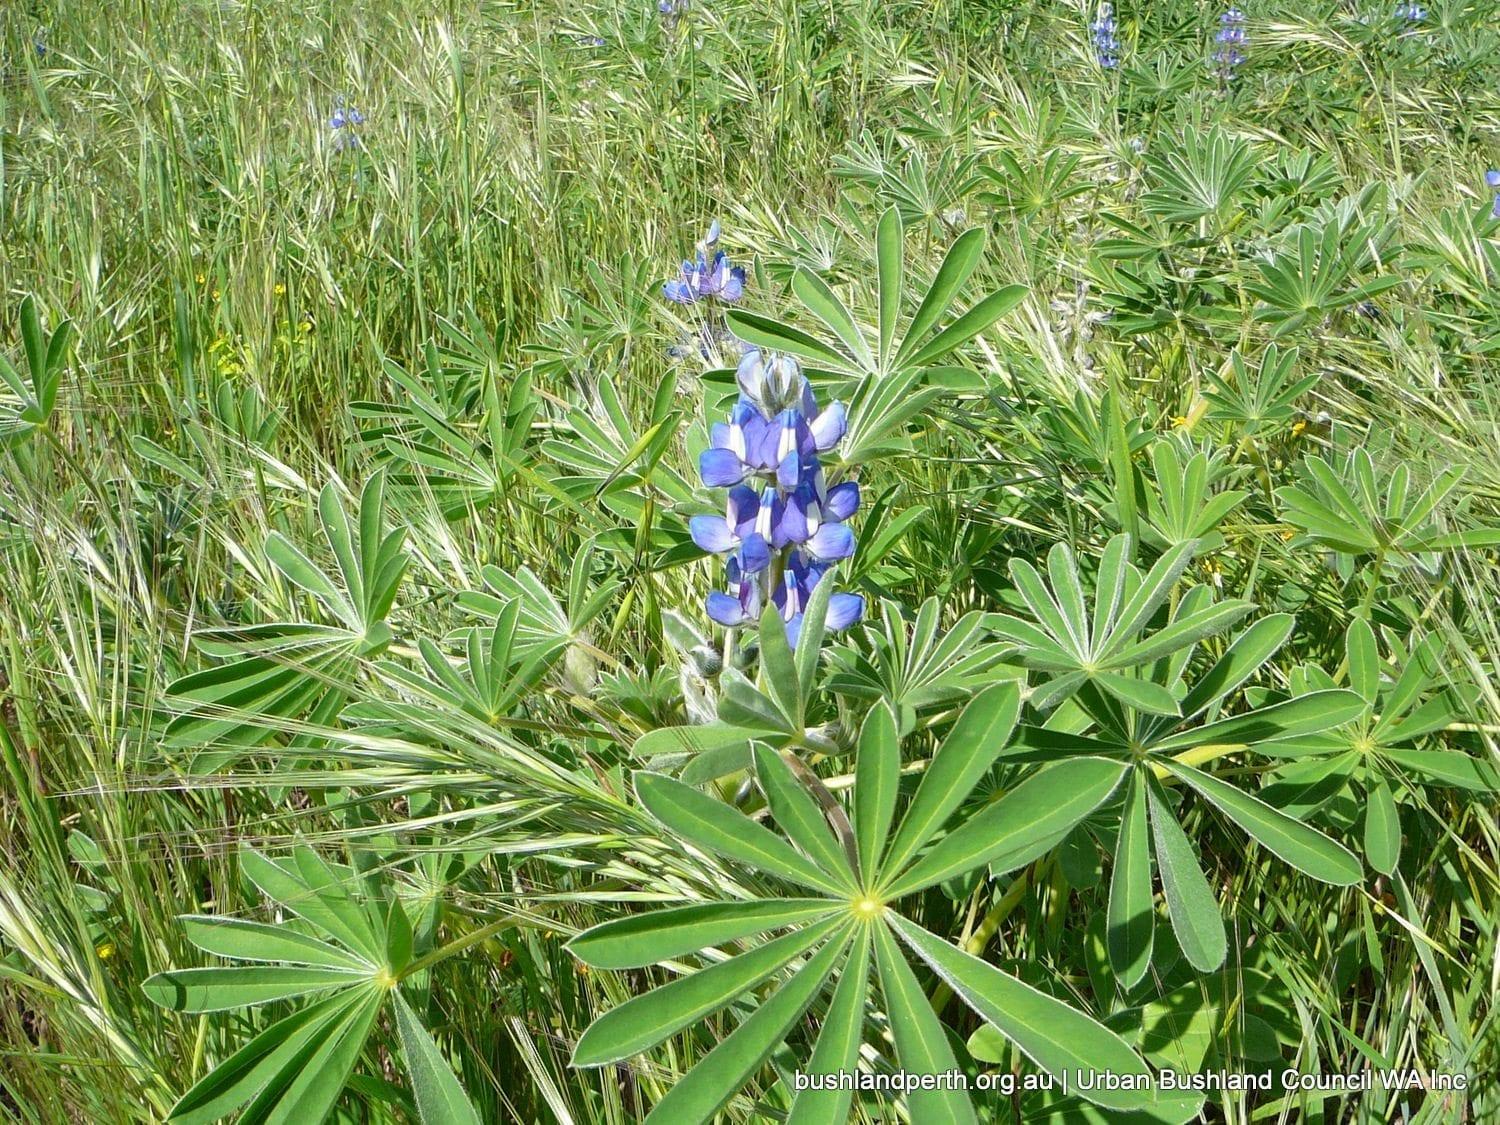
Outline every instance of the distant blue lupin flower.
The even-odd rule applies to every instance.
[[[1116,36],[1117,27],[1111,3],[1106,2],[1100,6],[1098,18],[1091,24],[1096,60],[1101,68],[1112,69],[1118,67],[1120,45]]]
[[[743,297],[746,273],[743,267],[733,265],[724,251],[714,249],[720,236],[720,224],[716,218],[712,223],[704,239],[698,243],[696,257],[682,262],[679,277],[665,283],[663,293],[667,300],[681,304],[690,304],[706,298],[712,298],[728,303],[735,303]]]
[[[724,516],[698,516],[689,521],[692,539],[703,550],[727,557],[727,591],[710,594],[705,607],[710,618],[728,628],[753,623],[768,603],[780,609],[792,645],[800,632],[803,611],[816,586],[834,563],[853,554],[856,541],[847,523],[859,506],[859,487],[853,480],[828,487],[818,455],[832,449],[844,436],[848,418],[840,402],[821,409],[795,358],[747,351],[736,372],[741,394],[726,422],[713,426],[710,447],[700,457],[700,473],[706,486],[729,489]],[[858,595],[837,592],[830,597],[825,623],[829,630],[844,629],[861,617],[865,601]]]
[[[1236,7],[1232,7],[1220,16],[1220,29],[1215,36],[1216,48],[1211,56],[1211,64],[1217,77],[1227,84],[1235,80],[1237,67],[1245,61],[1246,55],[1243,49],[1248,43],[1244,13]]]
[[[1411,22],[1419,22],[1425,19],[1427,14],[1426,9],[1413,2],[1398,3],[1395,12],[1396,17]]]
[[[1500,170],[1490,170],[1486,172],[1485,180],[1487,187],[1497,192],[1495,198],[1492,215],[1496,218],[1500,218]]]
[[[357,107],[346,106],[344,97],[341,95],[336,98],[334,110],[329,120],[329,125],[334,133],[335,148],[359,147],[361,143],[356,129],[364,123],[365,117]]]

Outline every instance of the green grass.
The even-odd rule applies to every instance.
[[[719,361],[669,355],[700,319],[660,299],[660,285],[716,216],[732,256],[751,267],[745,308],[822,332],[791,291],[797,267],[823,276],[866,326],[877,321],[874,228],[891,205],[903,216],[909,289],[927,281],[962,230],[984,229],[987,249],[958,306],[1013,282],[1029,287],[1021,305],[943,362],[963,368],[898,434],[902,447],[861,466],[860,548],[840,583],[865,593],[869,627],[939,598],[944,629],[972,610],[1023,614],[1007,565],[1070,542],[1089,580],[1109,536],[1151,524],[1152,444],[1219,456],[1216,484],[1247,493],[1188,577],[1298,623],[1251,690],[1288,690],[1305,663],[1346,684],[1345,629],[1362,616],[1394,642],[1417,630],[1441,640],[1441,680],[1473,691],[1431,744],[1497,761],[1500,570],[1492,541],[1414,555],[1343,550],[1294,533],[1282,489],[1309,486],[1303,457],[1367,449],[1382,488],[1404,467],[1414,496],[1450,467],[1463,475],[1433,513],[1440,533],[1500,526],[1500,239],[1483,173],[1500,164],[1500,29],[1481,0],[1439,2],[1410,33],[1374,1],[1249,4],[1250,60],[1226,93],[1203,64],[1220,8],[1177,0],[1120,12],[1121,71],[1093,64],[1085,10],[1070,4],[695,2],[673,23],[647,3],[464,0],[330,3],[17,0],[0,11],[0,353],[23,369],[22,298],[77,333],[47,422],[0,445],[0,1106],[17,1121],[150,1121],[289,1006],[190,1017],[155,1006],[140,987],[154,973],[217,962],[188,943],[178,914],[270,918],[270,906],[240,868],[241,845],[283,857],[295,842],[392,882],[437,962],[405,993],[484,1120],[636,1122],[745,1016],[732,1008],[621,1067],[572,1069],[571,1048],[595,1017],[683,969],[587,970],[562,942],[628,908],[763,894],[771,882],[688,850],[644,810],[629,784],[642,734],[710,716],[716,686],[679,640],[720,575],[683,541],[686,516],[716,504],[694,468],[726,387]],[[1205,1121],[1497,1121],[1500,874],[1493,793],[1412,787],[1398,871],[1334,889],[1294,873],[1201,801],[1181,813],[1230,928],[1220,1027],[1204,1033],[1224,1069],[1248,1068],[1242,1016],[1280,1012],[1283,1061],[1329,1074],[1380,1063],[1470,1073],[1468,1095],[1212,1096]],[[267,557],[273,532],[331,571],[318,493],[355,512],[362,487],[386,470],[385,525],[403,528],[411,560],[389,616],[389,648],[286,657],[313,693],[293,708],[230,716],[256,732],[249,752],[172,738],[173,681],[223,662],[214,627],[335,620]],[[1101,955],[1116,820],[1108,809],[1066,848],[1014,873],[963,877],[913,896],[909,917],[1104,1019],[1132,1018]],[[552,661],[496,715],[443,698],[421,644],[459,656],[457,630],[490,623],[510,594],[487,571],[530,575],[564,607]],[[416,1120],[400,1030],[385,1012],[336,1111],[348,1120]],[[1213,376],[1242,388],[1274,340],[1314,382],[1280,415],[1259,422],[1212,412]],[[848,789],[867,700],[822,685],[815,770],[835,793]],[[1157,952],[1158,1037],[1121,1031],[1155,1063],[1193,1049],[1169,955]],[[461,440],[471,486],[410,451],[439,440],[421,429],[413,386]],[[768,1065],[725,1108],[727,1121],[779,1121],[791,1097]],[[1363,856],[1358,787],[1305,811]],[[904,762],[918,773],[954,716],[952,700],[914,714]],[[1246,789],[1287,782],[1270,757],[1230,752],[1212,767]],[[1302,229],[1330,239],[1304,292],[1260,265],[1296,263]],[[960,1043],[980,1026],[919,964],[918,979]],[[339,147],[327,119],[340,96],[365,114],[358,147]],[[893,1058],[873,992],[869,1057]],[[798,1030],[776,1066],[806,1062],[812,1038]],[[892,1103],[869,1098],[856,1120],[903,1120]],[[522,641],[546,646],[546,625],[522,614]],[[982,782],[980,800],[1017,780],[1000,768]],[[830,661],[874,642],[856,630]]]

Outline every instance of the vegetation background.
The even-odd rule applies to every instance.
[[[847,674],[931,604],[944,632],[971,611],[1019,613],[1007,566],[1068,542],[1089,574],[1110,536],[1132,530],[1153,556],[1179,538],[1159,449],[1211,459],[1208,490],[1242,498],[1186,534],[1206,539],[1184,581],[1298,616],[1294,636],[1255,682],[1267,692],[1351,683],[1350,622],[1370,621],[1392,683],[1419,637],[1432,639],[1441,720],[1423,738],[1479,764],[1499,750],[1500,567],[1500,234],[1484,172],[1500,164],[1500,28],[1489,0],[1436,0],[1418,16],[1376,0],[1251,2],[1242,64],[1212,65],[1222,8],[1188,0],[1121,6],[1117,66],[1100,66],[1095,7],[1060,0],[796,3],[394,0],[11,0],[0,16],[0,344],[23,379],[0,392],[0,734],[0,1105],[12,1120],[116,1122],[163,1119],[183,1093],[295,1004],[182,1015],[142,986],[153,974],[208,963],[179,914],[284,922],[246,848],[285,860],[302,843],[381,903],[399,897],[420,951],[400,1008],[375,1012],[306,1101],[259,1106],[250,1119],[431,1119],[446,1064],[485,1121],[637,1121],[744,1017],[732,1009],[626,1065],[578,1070],[568,1056],[592,1019],[673,972],[590,970],[563,944],[633,904],[675,905],[750,885],[660,830],[631,793],[642,735],[712,717],[715,686],[692,653],[713,573],[686,539],[685,517],[714,503],[692,471],[734,360],[713,313],[663,302],[660,286],[714,217],[749,276],[744,307],[818,330],[791,290],[798,268],[825,278],[865,325],[876,320],[875,224],[894,205],[904,223],[906,273],[924,284],[963,230],[989,234],[964,300],[1017,283],[1025,299],[953,354],[860,477],[859,551],[840,578],[870,609],[828,659]],[[1101,948],[1115,837],[1109,813],[1055,858],[922,891],[911,916],[1117,1027],[1155,1065],[1467,1071],[1467,1094],[1210,1095],[1209,1120],[1500,1122],[1500,920],[1493,792],[1394,777],[1401,855],[1333,888],[1284,866],[1207,805],[1184,804],[1182,820],[1227,920],[1231,957],[1209,986],[1180,974],[1164,920],[1144,993],[1116,988]],[[373,526],[404,530],[405,577],[346,608],[291,579],[285,542],[328,569],[330,510],[356,511],[368,481],[387,482]],[[1238,753],[1215,767],[1367,856],[1368,777]],[[183,681],[255,643],[277,680],[185,721]],[[870,695],[825,685],[826,783],[848,787],[851,743]],[[961,700],[981,681],[1027,676],[985,619],[972,669],[928,669]],[[517,659],[467,697],[433,669],[483,664],[493,621],[513,604]],[[780,1056],[727,1102],[725,1120],[781,1120],[790,1103]],[[1325,457],[1356,509],[1299,521],[1285,489],[1320,486],[1304,455]],[[904,759],[918,768],[952,719],[955,695],[914,705]],[[920,972],[965,1067],[984,1065],[974,1021]],[[43,337],[72,321],[52,366],[25,351],[27,310]],[[981,1111],[997,1120],[1043,1120],[1045,1109],[1004,1101]],[[851,1119],[900,1121],[906,1109],[871,1096]],[[267,622],[313,623],[331,634],[262,629]]]

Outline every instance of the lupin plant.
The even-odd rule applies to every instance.
[[[1493,204],[1492,213],[1495,218],[1500,218],[1500,170],[1493,169],[1486,172],[1485,180],[1487,187],[1496,192]]]
[[[1395,13],[1398,19],[1402,19],[1409,23],[1423,22],[1427,14],[1426,9],[1413,2],[1404,2],[1397,5]]]
[[[832,565],[854,553],[855,539],[846,522],[859,506],[859,484],[849,480],[828,488],[818,454],[834,449],[845,433],[848,418],[842,402],[821,408],[796,359],[752,349],[746,353],[735,375],[741,393],[726,422],[713,426],[711,445],[700,457],[700,472],[705,486],[728,489],[725,516],[694,516],[689,525],[693,541],[705,551],[726,557],[729,592],[715,592],[707,599],[706,612],[717,623],[732,628],[757,621],[766,606],[775,604],[786,623],[789,642],[795,646],[804,610],[813,592]],[[857,621],[863,612],[863,597],[839,592],[830,597],[825,628],[837,631]]]
[[[743,266],[734,266],[724,251],[715,249],[721,233],[719,220],[714,220],[703,240],[698,243],[695,258],[683,261],[679,276],[665,283],[663,293],[667,300],[680,304],[692,304],[706,298],[735,304],[743,296],[746,276]]]
[[[1248,38],[1245,28],[1245,14],[1237,7],[1231,7],[1220,16],[1220,29],[1215,36],[1216,47],[1210,59],[1214,73],[1225,84],[1235,81],[1237,68],[1245,61],[1246,56],[1243,48],[1248,44]]]
[[[1105,69],[1113,69],[1118,67],[1120,45],[1116,35],[1117,27],[1113,11],[1112,4],[1106,2],[1100,6],[1098,18],[1091,25],[1095,55],[1099,66]]]

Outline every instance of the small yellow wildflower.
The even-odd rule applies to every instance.
[[[1175,428],[1186,428],[1189,424],[1189,418],[1185,415],[1179,415],[1173,417],[1171,424]]]
[[[96,954],[101,961],[110,959],[115,954],[116,950],[114,943],[106,941],[96,947]]]
[[[1308,422],[1304,419],[1300,419],[1295,422],[1291,428],[1291,433],[1293,437],[1300,436],[1307,428]]]
[[[199,286],[206,284],[206,276],[202,273],[196,274],[196,282]]]
[[[1295,533],[1294,529],[1290,528],[1283,528],[1279,534],[1283,541],[1288,541],[1294,537]]]
[[[277,297],[285,296],[286,288],[284,284],[278,283],[273,287],[273,294]]]
[[[212,296],[213,300],[218,301],[221,299],[221,291],[216,288],[212,290]]]

